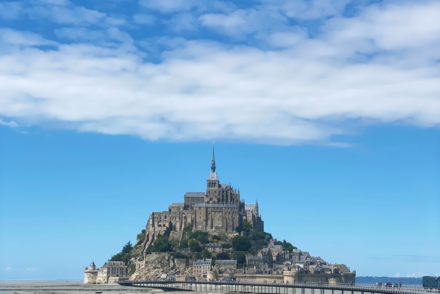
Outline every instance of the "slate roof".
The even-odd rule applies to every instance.
[[[218,180],[218,177],[216,172],[215,171],[211,171],[209,176],[208,179],[209,180]]]
[[[205,192],[186,192],[184,196],[185,197],[203,197],[205,196]]]
[[[239,206],[236,204],[210,204],[202,203],[198,203],[194,205],[196,206],[194,207],[203,207],[220,208],[224,208],[222,207],[231,208],[236,208]]]
[[[125,267],[125,263],[122,261],[109,261],[105,263],[102,267],[102,268],[115,267]]]
[[[218,243],[207,243],[209,244],[205,244],[205,247],[222,248],[222,245]]]
[[[219,265],[235,265],[237,264],[237,260],[216,260],[216,264]]]
[[[203,260],[196,260],[193,265],[196,266],[211,265],[212,263],[212,259],[205,259]]]
[[[245,204],[245,210],[254,210],[256,205],[254,204]]]

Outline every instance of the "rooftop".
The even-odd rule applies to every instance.
[[[211,265],[212,263],[212,259],[204,259],[202,260],[196,260],[193,265],[196,266]]]
[[[237,208],[238,206],[238,204],[210,204],[202,203],[199,203],[195,204],[195,207],[202,207],[221,208],[225,207],[226,208]]]
[[[186,192],[184,196],[185,197],[203,197],[205,196],[205,192]]]
[[[222,248],[222,245],[217,243],[209,243],[204,245],[206,246],[204,247],[211,247]]]
[[[256,206],[255,204],[245,204],[245,210],[254,210]]]
[[[237,264],[237,260],[216,260],[216,264],[219,265],[235,265]]]

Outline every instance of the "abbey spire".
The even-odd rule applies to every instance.
[[[215,164],[215,160],[214,145],[214,141],[213,143],[213,151],[211,165],[211,172],[215,172],[216,168]]]
[[[213,151],[211,165],[211,171],[207,181],[208,181],[207,186],[207,188],[218,188],[219,186],[219,182],[216,171],[215,161],[214,142],[213,143]]]

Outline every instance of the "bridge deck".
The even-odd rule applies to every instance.
[[[121,282],[120,285],[127,286],[155,288],[167,291],[186,291],[213,292],[228,293],[226,292],[247,293],[274,294],[415,294],[440,293],[438,290],[427,290],[420,286],[403,286],[400,288],[393,288],[382,286],[380,287],[368,284],[358,285],[341,284],[335,285],[312,283],[291,284],[285,283],[259,283],[237,282],[217,282],[195,281],[131,281],[129,282]]]

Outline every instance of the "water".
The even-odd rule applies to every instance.
[[[423,284],[422,277],[415,278],[401,277],[372,277],[368,276],[364,277],[360,276],[356,278],[356,283],[365,284],[376,284],[376,282],[380,282],[384,283],[389,282],[393,283],[397,283],[401,282],[404,285],[421,285]]]

